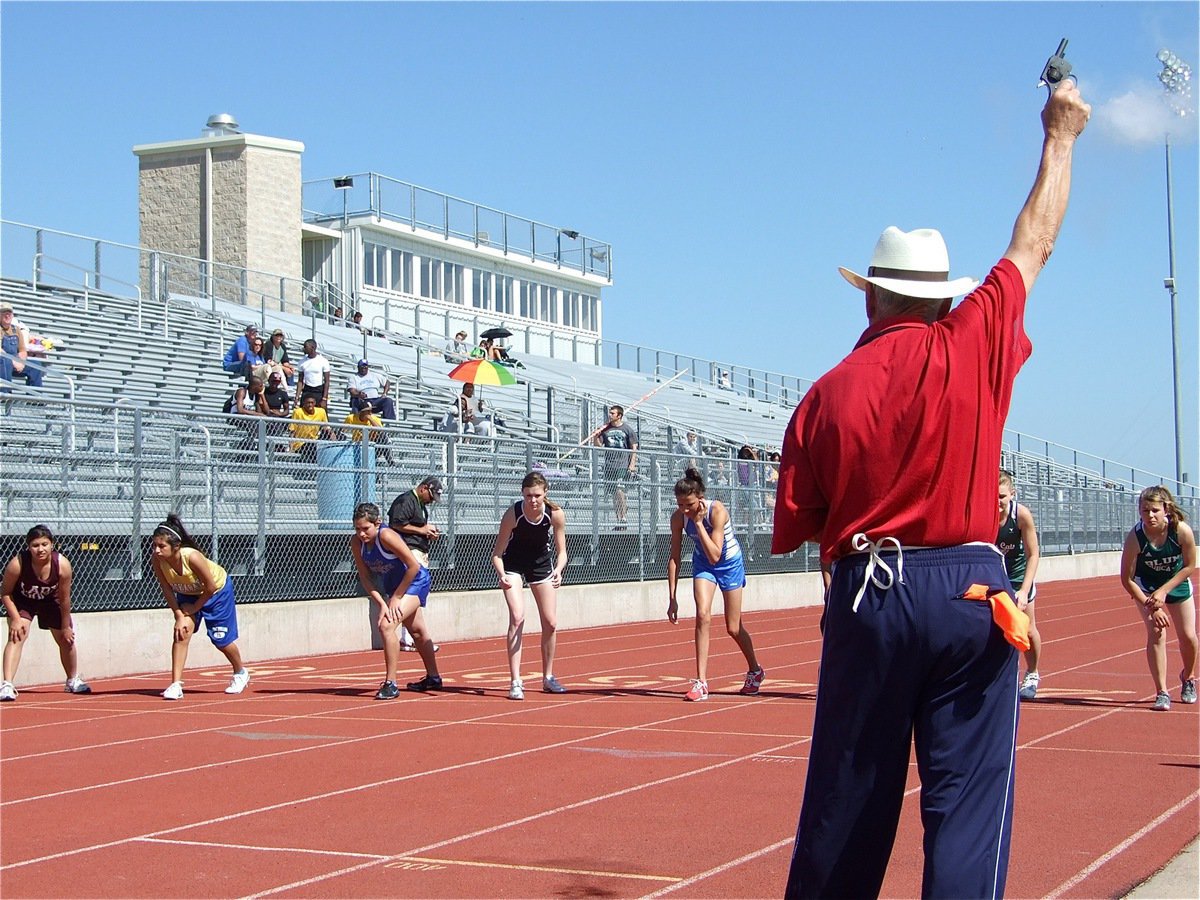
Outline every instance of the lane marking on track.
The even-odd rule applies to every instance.
[[[634,725],[488,757],[370,782],[279,802],[139,835],[135,835],[6,864],[0,867],[0,872],[121,845],[137,840],[171,834],[301,805],[430,776],[463,770],[490,763],[519,758],[574,745],[584,741],[600,739],[639,730],[643,725]],[[549,813],[541,813],[515,822],[507,823],[457,838],[387,857],[393,859],[427,851],[464,839],[537,819]],[[693,711],[686,715],[671,717],[644,725],[660,725],[675,721],[730,711],[737,706],[715,706],[700,712]],[[735,759],[688,772],[676,777],[684,777],[722,767],[740,761]],[[299,748],[242,759],[261,759],[303,752],[313,748]],[[759,752],[770,753],[806,743],[810,739],[806,737]],[[200,768],[227,766],[240,759],[189,768],[188,775]],[[174,772],[122,780],[114,784],[160,777]],[[586,703],[602,702],[613,698],[595,698],[576,702]],[[596,801],[592,799],[571,804],[566,809]],[[636,786],[616,793],[612,796],[641,788]],[[666,778],[646,785],[651,786],[671,780]],[[375,738],[365,738],[342,742],[348,743]],[[426,729],[406,729],[408,733]],[[376,737],[395,737],[391,734]],[[58,793],[77,793],[73,790]],[[16,804],[27,801],[9,801]],[[748,754],[747,759],[758,754]],[[509,712],[497,715],[513,715]]]
[[[643,900],[660,897],[691,886],[774,852],[794,842],[794,835],[785,839],[722,864],[718,866],[685,879],[649,894],[644,895]]]
[[[636,785],[631,786],[529,815],[440,841],[396,855],[393,861],[424,854],[430,851],[526,824],[545,818],[578,809],[665,784],[689,778],[742,762],[750,761],[758,752]],[[285,891],[308,887],[313,884],[348,875],[379,864],[375,860],[305,879],[246,896],[243,900],[252,900]],[[808,742],[809,738],[802,738],[760,752],[771,754]],[[621,731],[637,730],[632,728]]]
[[[383,868],[406,868],[405,864],[412,862],[440,867],[466,867],[496,869],[555,874],[560,874],[638,880],[669,882],[673,883],[682,880],[676,876],[654,875],[648,874],[534,865],[462,860],[416,856],[407,856],[401,859],[386,863]]]
[[[614,756],[619,758],[630,759],[692,758],[729,758],[734,754],[660,750],[646,750],[600,747],[574,747],[575,752],[595,753]]]
[[[356,858],[380,860],[391,858],[384,855],[345,851],[292,847],[278,847],[180,839],[167,839],[152,837],[133,838],[131,842],[138,842],[159,844],[240,850],[318,855],[325,856],[343,856]]]
[[[1200,796],[1200,792],[1195,792],[1177,803],[1102,855],[1074,876],[1061,884],[1046,895],[1046,900],[1054,900],[1078,885],[1103,866],[1114,859],[1135,843],[1149,834],[1189,805],[1196,802]]]

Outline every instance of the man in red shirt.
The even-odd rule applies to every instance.
[[[869,325],[850,355],[817,382],[797,409],[785,435],[775,511],[772,552],[788,553],[810,539],[820,541],[822,563],[832,567],[809,767],[786,897],[879,895],[901,810],[911,746],[915,737],[925,838],[923,896],[994,897],[1003,893],[1008,860],[1017,710],[1017,653],[994,620],[989,598],[1009,588],[1002,557],[991,544],[995,536],[995,473],[1015,375],[1033,349],[1022,327],[1026,295],[1050,254],[1067,208],[1073,147],[1091,112],[1073,83],[1065,80],[1042,110],[1044,137],[1039,170],[1003,258],[976,290],[973,278],[949,279],[948,253],[937,231],[887,229],[879,239],[866,277],[842,268],[843,277],[864,291]],[[951,312],[953,297],[970,294]]]

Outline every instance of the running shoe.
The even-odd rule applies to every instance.
[[[170,700],[181,700],[184,694],[182,681],[175,681],[170,684],[167,689],[163,691],[161,696],[165,699]]]
[[[233,674],[230,684],[225,690],[225,694],[240,694],[246,687],[250,678],[250,673],[245,668]]]
[[[564,694],[568,690],[553,676],[543,679],[543,691],[547,693],[560,694]]]
[[[420,692],[426,692],[432,690],[442,690],[443,686],[442,678],[438,675],[427,675],[418,682],[410,682],[406,686],[409,691]]]
[[[507,696],[508,699],[521,701],[524,700],[524,696],[523,683],[520,681],[513,681]]]
[[[1196,679],[1185,679],[1182,684],[1180,702],[1184,704],[1193,704],[1197,703],[1197,698]]]
[[[1021,700],[1030,700],[1035,699],[1040,680],[1039,672],[1031,671],[1026,673],[1022,681],[1019,691],[1019,696]]]
[[[376,694],[374,699],[379,700],[391,700],[396,699],[399,695],[399,689],[396,683],[390,680],[385,680],[381,685]]]
[[[91,694],[91,687],[79,676],[72,677],[74,678],[67,679],[64,685],[64,691],[73,694]]]
[[[19,693],[15,687],[11,682],[5,681],[0,684],[0,701],[7,702],[11,702],[16,700]]]
[[[1171,705],[1171,701],[1168,693],[1164,691],[1157,692],[1155,701],[1153,706],[1153,710],[1158,711],[1165,711],[1170,709]]]
[[[685,695],[685,700],[690,701],[702,701],[708,699],[709,693],[706,681],[702,681],[694,678],[691,682],[691,687]]]
[[[400,647],[402,651],[407,652],[416,652],[417,650],[415,643],[401,642]]]
[[[761,666],[755,670],[748,671],[743,685],[740,691],[741,695],[757,695],[765,677],[765,671]]]

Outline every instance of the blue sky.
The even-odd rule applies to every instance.
[[[1077,149],[1072,204],[1054,256],[1031,297],[1026,324],[1036,351],[1017,381],[1010,427],[1157,472],[1174,472],[1164,156],[1156,51],[1165,44],[1197,66],[1197,3],[640,3],[434,4],[400,3],[3,3],[0,7],[0,197],[4,217],[121,242],[137,243],[137,167],[132,145],[198,136],[208,114],[230,111],[245,131],[303,141],[305,179],[372,170],[612,242],[615,284],[605,295],[606,336],[815,378],[843,358],[865,325],[861,296],[840,279],[836,266],[864,267],[883,227],[938,227],[949,243],[953,273],[983,276],[1003,252],[1036,170],[1044,92],[1034,88],[1041,67],[1062,36],[1094,118]],[[1173,147],[1186,472],[1200,479],[1197,445],[1197,119],[1192,115]]]

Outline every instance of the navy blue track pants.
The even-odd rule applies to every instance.
[[[1010,588],[1001,555],[987,546],[968,546],[904,552],[903,581],[886,590],[869,583],[856,613],[851,608],[868,560],[864,553],[837,562],[830,587],[809,767],[785,897],[878,897],[892,848],[906,784],[911,747],[915,739],[924,832],[923,897],[989,898],[1003,895],[1009,853],[1018,701],[1017,653],[993,622],[988,602],[962,599],[972,584],[984,584],[990,593]],[[895,570],[895,552],[880,554]]]

